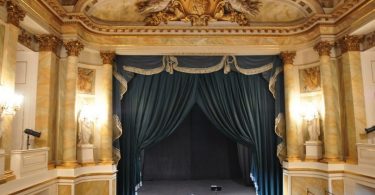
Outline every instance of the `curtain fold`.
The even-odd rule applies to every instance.
[[[152,76],[136,75],[131,82],[126,95],[123,100],[122,105],[122,119],[124,132],[120,139],[120,145],[122,156],[118,168],[118,178],[120,182],[118,186],[118,194],[122,194],[131,195],[135,193],[135,188],[141,181],[140,175],[141,165],[140,155],[142,150],[147,147],[158,142],[172,133],[189,112],[195,101],[195,95],[197,83],[197,76],[178,73],[171,75],[164,73],[153,75]]]
[[[258,193],[264,195],[276,195],[281,194],[281,166],[275,154],[279,155],[281,162],[285,154],[285,145],[283,141],[285,130],[283,123],[284,101],[283,84],[282,65],[279,56],[224,56],[219,64],[223,63],[224,71],[211,72],[220,57],[215,56],[194,58],[185,57],[151,56],[117,56],[116,60],[113,83],[114,127],[115,150],[117,155],[121,150],[121,159],[118,164],[118,194],[124,195],[135,195],[135,188],[141,180],[140,172],[141,168],[140,153],[143,149],[156,143],[171,134],[191,109],[192,105],[197,102],[213,124],[232,140],[251,148],[252,162],[249,168]],[[178,71],[179,60],[181,68],[195,70],[198,66],[205,74],[185,74]],[[214,57],[216,61],[209,60]],[[238,72],[230,72],[231,69]],[[273,120],[277,117],[277,121]]]
[[[275,102],[272,95],[268,89],[268,85],[267,81],[263,79],[261,74],[252,76],[248,76],[237,73],[231,73],[227,75],[220,72],[209,74],[201,75],[198,87],[198,103],[211,122],[220,130],[235,141],[246,146],[252,146],[253,161],[251,165],[251,174],[258,193],[265,195],[274,195],[281,194],[282,185],[281,176],[281,168],[276,155],[264,155],[265,151],[268,154],[276,154],[277,148],[277,138],[274,131]]]

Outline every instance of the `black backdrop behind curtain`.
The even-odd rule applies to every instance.
[[[276,134],[274,117],[283,112],[283,88],[279,73],[282,69],[280,60],[277,56],[239,57],[211,57],[183,58],[152,56],[154,57],[130,56],[117,56],[114,86],[114,114],[121,117],[122,127],[119,120],[115,117],[116,128],[124,131],[119,143],[122,157],[118,167],[118,194],[133,195],[140,180],[140,151],[158,142],[171,134],[188,113],[197,98],[199,104],[212,123],[227,136],[237,142],[246,145],[252,149],[251,175],[259,194],[281,194],[281,167],[275,154],[280,154],[281,148],[276,147],[278,143]],[[131,80],[128,91],[124,99],[121,98],[128,88],[127,83]],[[282,136],[280,129],[276,128],[277,135]],[[193,61],[198,63],[193,66],[189,67]],[[223,68],[224,72],[213,72]],[[229,72],[234,69],[241,73]],[[130,72],[139,73],[132,79],[134,75]],[[163,73],[163,69],[172,75]],[[194,74],[184,74],[178,72],[185,72]],[[203,73],[212,73],[197,76]]]
[[[185,119],[173,133],[159,143],[145,150],[144,155],[143,171],[142,172],[143,180],[168,180],[211,179],[239,179],[242,177],[239,165],[237,151],[237,144],[221,133],[208,119],[201,110],[198,105],[195,105]],[[245,174],[246,174],[250,172],[249,168]]]

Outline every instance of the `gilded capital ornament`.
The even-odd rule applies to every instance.
[[[57,37],[54,35],[44,34],[46,35],[41,35],[37,37],[38,43],[39,41],[39,51],[51,51],[56,52],[57,48],[57,46],[61,44],[62,41]]]
[[[361,40],[358,36],[354,36],[346,35],[340,41],[339,39],[339,43],[341,50],[342,53],[345,53],[349,51],[360,51],[360,46]]]
[[[295,56],[296,56],[296,52],[292,52],[286,51],[288,52],[282,52],[281,51],[280,56],[284,63],[284,65],[291,64],[293,64]]]
[[[103,64],[112,64],[113,60],[115,56],[115,53],[110,51],[108,52],[101,52],[100,55],[103,61]]]
[[[24,21],[23,20],[26,15],[26,12],[19,6],[15,4],[11,1],[7,1],[6,7],[7,9],[7,23],[10,23],[18,27],[19,27],[19,25],[20,21]]]
[[[330,56],[331,50],[333,46],[334,45],[327,41],[322,41],[318,43],[314,46],[314,50],[318,52],[319,54],[319,56]]]
[[[0,6],[4,6],[5,4],[5,0],[0,0]]]
[[[77,40],[73,40],[75,41],[71,41],[64,43],[64,46],[67,51],[68,56],[78,56],[80,52],[84,49],[84,45],[80,42]]]

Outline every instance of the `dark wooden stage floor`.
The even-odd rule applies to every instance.
[[[157,181],[145,181],[142,187],[138,191],[138,195],[256,195],[255,189],[251,187],[245,186],[244,185],[232,180],[174,180],[170,181],[166,180],[161,180]],[[211,192],[210,187],[212,185],[216,185],[224,187],[222,191],[215,194],[215,192]]]

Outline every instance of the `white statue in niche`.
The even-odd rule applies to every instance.
[[[314,117],[308,118],[306,119],[307,129],[309,136],[309,141],[319,141],[320,131],[320,122],[319,113],[316,111],[313,116]]]
[[[78,144],[81,145],[88,145],[92,144],[91,142],[92,138],[93,130],[94,132],[95,125],[94,121],[89,119],[85,117],[82,117],[79,121],[79,140]]]

